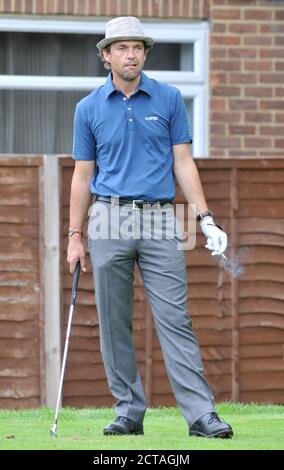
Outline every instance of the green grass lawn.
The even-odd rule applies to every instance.
[[[53,423],[54,411],[49,409],[43,408],[32,410],[0,410],[0,449],[19,449],[23,450],[32,449],[78,449],[101,450],[113,449],[118,450],[180,450],[203,449],[229,450],[234,449],[258,449],[269,450],[284,449],[284,406],[271,405],[239,404],[224,403],[217,406],[218,413],[223,419],[231,424],[234,430],[234,437],[230,439],[211,439],[188,436],[188,427],[177,408],[168,408],[148,409],[144,423],[144,436],[103,436],[102,430],[106,424],[113,421],[115,415],[113,409],[61,409],[57,431],[58,438],[50,438],[49,429]]]

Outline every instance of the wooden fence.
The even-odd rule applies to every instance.
[[[42,157],[20,157],[0,156],[0,261],[0,404],[2,408],[35,407],[45,400],[44,383],[43,330],[44,329],[41,288],[42,279],[40,266],[42,237],[40,185],[42,165]]]
[[[189,304],[194,328],[200,344],[207,378],[212,387],[217,401],[228,400],[284,403],[284,176],[284,159],[240,159],[198,159],[197,163],[209,205],[218,221],[229,234],[230,246],[228,253],[233,260],[239,259],[244,271],[239,277],[231,277],[210,255],[204,247],[204,237],[198,232],[196,249],[186,252],[189,286]],[[0,407],[21,408],[53,403],[58,379],[60,348],[52,343],[46,326],[51,320],[61,326],[61,347],[64,341],[72,279],[68,272],[66,257],[70,186],[73,169],[73,161],[65,156],[7,156],[0,156],[0,352]],[[63,394],[63,404],[71,406],[109,406],[115,403],[109,392],[100,353],[98,323],[94,299],[91,269],[81,276],[75,316],[72,329]],[[139,273],[135,272],[135,311],[133,332],[139,368],[145,388],[149,405],[155,406],[176,404],[164,368],[161,352]],[[55,227],[47,227],[48,193],[47,166],[53,158],[58,170],[59,185],[58,204],[61,214],[59,227],[57,219],[53,224],[60,229],[59,243],[49,246],[49,235]],[[46,308],[58,295],[47,268],[52,260],[52,270],[61,270],[56,274],[60,279],[58,312]],[[184,201],[178,190],[176,202]],[[61,258],[58,266],[54,261],[57,255]]]

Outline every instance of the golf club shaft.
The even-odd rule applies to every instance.
[[[65,370],[67,355],[69,343],[69,340],[71,329],[73,314],[75,306],[77,294],[78,283],[80,271],[80,262],[78,262],[75,269],[73,280],[73,285],[72,289],[70,307],[69,312],[68,323],[65,342],[63,358],[62,363],[60,379],[57,399],[55,417],[54,422],[55,428],[57,425],[58,417],[60,405],[62,389]]]

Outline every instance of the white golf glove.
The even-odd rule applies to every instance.
[[[220,255],[226,250],[227,246],[227,234],[223,231],[221,227],[215,224],[212,217],[208,216],[201,220],[200,225],[201,229],[203,233],[207,239],[207,243],[205,246],[208,250],[212,251],[211,256]]]

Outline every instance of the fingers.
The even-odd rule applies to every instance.
[[[223,231],[221,238],[220,248],[219,250],[220,254],[224,253],[225,249],[226,251],[228,241],[227,240],[227,234],[224,232]]]
[[[85,256],[81,255],[76,258],[73,258],[72,261],[69,261],[69,270],[71,274],[74,274],[76,266],[78,262],[79,261],[80,261],[81,269],[83,272],[87,272],[86,260]]]
[[[227,236],[225,232],[221,232],[207,239],[207,243],[205,246],[208,250],[212,251],[211,255],[213,256],[220,255],[226,250],[227,246]]]
[[[212,256],[219,255],[221,255],[226,250],[227,246],[227,236],[225,232],[221,232],[218,238],[218,245],[216,249],[215,247],[213,253],[212,251]]]
[[[69,264],[69,270],[71,274],[74,274],[75,269],[78,262],[80,262],[81,269],[83,272],[87,272],[86,259],[86,252],[83,246],[73,245],[75,246],[68,247],[68,250],[67,261]]]
[[[214,250],[214,245],[213,247],[212,241],[211,239],[207,239],[207,244],[205,246],[207,249],[211,251]]]
[[[75,258],[71,260],[73,261],[69,261],[69,270],[71,274],[74,274],[77,263],[79,260],[79,258],[75,259]]]
[[[86,262],[86,257],[84,255],[80,255],[80,263],[82,271],[85,272],[87,271]]]
[[[212,256],[214,252],[215,255],[217,251],[218,253],[219,247],[219,243],[218,238],[219,237],[215,236],[207,239],[207,244],[205,246],[208,250],[213,251]]]

